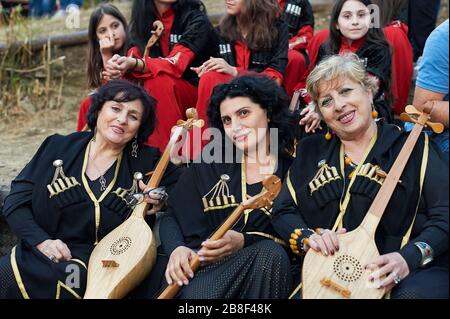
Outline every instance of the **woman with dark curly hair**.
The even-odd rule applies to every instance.
[[[276,0],[226,0],[226,14],[215,31],[210,43],[211,48],[215,51],[210,59],[198,67],[193,69],[200,78],[196,108],[200,118],[206,120],[209,100],[216,86],[227,82],[238,76],[249,74],[263,74],[275,80],[280,86],[285,84],[285,75],[288,62],[288,52],[289,36],[288,25],[283,21],[281,8]],[[201,151],[200,143],[203,147],[208,141],[201,140],[201,144],[193,133],[192,157],[195,158]]]
[[[0,298],[81,298],[85,291],[88,260],[93,248],[102,238],[119,225],[129,216],[133,207],[128,197],[139,191],[137,172],[146,173],[153,170],[160,156],[158,150],[143,145],[155,127],[155,101],[143,89],[124,80],[108,82],[92,96],[92,103],[88,117],[88,124],[93,132],[77,133],[66,136],[54,135],[46,139],[33,158],[12,183],[10,195],[5,199],[3,211],[4,217],[18,237],[18,243],[7,256],[0,259]],[[154,206],[148,213],[150,223],[154,222],[154,213],[160,211],[164,204],[159,197],[149,198],[145,199]],[[178,178],[175,168],[170,166],[166,173],[163,184],[170,185]]]
[[[270,224],[271,212],[263,208],[247,211],[231,230],[226,233],[222,239],[215,241],[207,239],[224,221],[241,202],[259,193],[265,176],[275,174],[283,179],[292,161],[290,154],[293,149],[293,132],[288,105],[288,97],[276,82],[264,76],[242,76],[229,83],[218,86],[214,91],[208,111],[211,127],[216,130],[214,140],[204,148],[200,163],[192,164],[177,184],[169,200],[169,213],[161,221],[161,240],[164,252],[170,257],[165,277],[168,284],[176,283],[184,287],[178,298],[287,298],[291,284],[290,259],[284,248],[287,244],[277,238]],[[188,262],[197,254],[203,266],[194,276]]]

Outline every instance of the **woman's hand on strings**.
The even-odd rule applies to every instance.
[[[339,241],[337,235],[346,233],[346,229],[342,228],[336,232],[326,229],[322,230],[320,234],[315,233],[308,238],[307,245],[305,245],[305,253],[310,248],[317,252],[321,252],[322,254],[326,256],[330,255],[334,255],[335,252],[339,251]]]
[[[72,259],[71,251],[65,243],[58,239],[54,240],[48,239],[37,245],[36,248],[47,257],[54,262],[67,261]]]
[[[166,280],[169,285],[175,283],[179,286],[188,285],[190,279],[194,278],[194,273],[190,267],[190,263],[196,256],[195,252],[191,249],[187,247],[183,246],[179,246],[174,250],[170,256],[168,264],[166,269],[165,276]]]
[[[244,238],[243,234],[229,229],[221,239],[217,240],[207,240],[202,243],[202,247],[198,254],[199,257],[202,264],[208,264],[213,263],[219,261],[228,256],[243,248],[244,246]]]

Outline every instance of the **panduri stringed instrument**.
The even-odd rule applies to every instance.
[[[144,219],[149,205],[144,201],[135,207],[130,217],[123,223],[101,240],[92,252],[89,262],[88,269],[87,288],[83,299],[116,299],[123,298],[145,278],[150,272],[156,259],[156,244],[152,231]],[[188,109],[187,114],[188,121],[180,120],[172,134],[170,141],[159,161],[146,187],[153,189],[158,187],[170,160],[170,155],[175,144],[185,130],[190,130],[193,126],[200,127],[204,126],[204,120],[198,120],[196,109]]]
[[[264,187],[261,193],[241,203],[210,238],[212,240],[218,240],[222,238],[228,230],[232,228],[247,209],[256,209],[264,207],[269,210],[272,206],[272,202],[278,195],[281,189],[281,181],[276,175],[266,176],[263,182]],[[171,299],[175,297],[181,288],[175,283],[166,288],[159,296],[158,299]],[[197,254],[190,264],[191,269],[195,272],[200,266],[200,260]]]
[[[426,108],[424,113],[419,112],[412,106],[408,106],[401,118],[405,121],[416,123],[414,128],[393,165],[382,186],[367,213],[365,218],[359,227],[353,231],[338,235],[339,245],[339,251],[332,256],[325,256],[310,249],[304,259],[302,275],[302,295],[304,299],[381,299],[387,291],[378,288],[376,283],[369,282],[368,278],[372,271],[364,269],[366,265],[375,260],[380,255],[375,242],[375,232],[409,158],[424,126],[429,127],[438,134],[443,132],[443,124],[429,122],[432,109]]]

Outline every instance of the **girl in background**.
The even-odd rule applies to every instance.
[[[354,53],[361,59],[368,73],[376,78],[379,85],[379,91],[374,98],[373,117],[382,118],[389,123],[393,123],[393,113],[391,105],[391,49],[384,35],[382,26],[377,24],[378,19],[374,19],[374,24],[372,25],[373,12],[370,12],[374,3],[370,0],[337,0],[331,12],[329,33],[328,37],[323,33],[319,33],[319,36],[322,40],[327,39],[322,44],[318,41],[312,41],[315,47],[311,46],[309,52],[312,59],[310,70],[327,56],[339,54]],[[311,108],[305,108],[303,112],[304,117],[299,124],[304,125],[307,133],[314,131],[320,125],[320,118]],[[305,82],[299,84],[298,88],[305,88]]]
[[[87,75],[88,89],[95,90],[103,84],[105,80],[102,73],[108,66],[108,61],[116,54],[125,55],[128,46],[127,25],[127,21],[118,8],[113,5],[108,3],[99,5],[91,14],[88,31],[88,58]],[[89,96],[81,103],[78,116],[77,131],[83,131],[86,127],[87,121],[86,117],[91,103]],[[114,69],[108,72],[114,72]]]
[[[196,107],[200,118],[205,119],[209,100],[213,90],[217,85],[230,81],[237,76],[252,73],[261,73],[276,81],[279,85],[283,84],[288,58],[288,46],[289,34],[287,24],[282,21],[280,7],[276,0],[226,0],[226,7],[227,13],[220,23],[214,35],[215,55],[199,67],[193,69],[200,79],[197,103]],[[201,147],[198,138],[198,129],[193,129],[194,140],[192,141],[193,149],[191,156],[195,158],[199,153]],[[208,141],[202,140],[201,145]]]

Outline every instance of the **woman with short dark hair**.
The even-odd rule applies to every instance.
[[[155,127],[155,101],[140,87],[123,80],[110,81],[93,95],[88,120],[92,132],[76,133],[67,136],[55,135],[48,137],[28,164],[12,183],[10,193],[5,200],[3,212],[7,222],[18,237],[18,243],[7,256],[0,259],[0,298],[82,298],[86,287],[87,266],[91,252],[100,240],[124,221],[131,213],[134,205],[127,198],[139,191],[137,171],[143,174],[153,170],[160,157],[158,150],[143,145]],[[164,204],[160,197],[145,199],[154,206],[147,214],[152,215],[161,209]],[[163,185],[170,185],[178,178],[174,167],[170,166],[163,181]],[[79,277],[68,280],[68,268]],[[154,223],[154,216],[150,216],[147,222]]]

